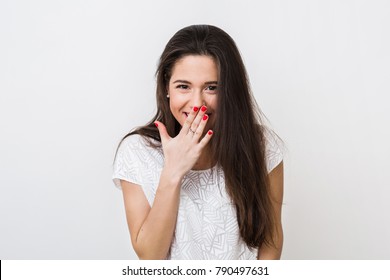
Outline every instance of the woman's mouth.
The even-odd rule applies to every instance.
[[[188,112],[183,112],[183,113],[186,117],[187,118],[189,114]],[[207,113],[207,114],[209,118],[212,114],[213,113]]]

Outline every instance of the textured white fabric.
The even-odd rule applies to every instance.
[[[226,192],[224,180],[224,173],[220,167],[216,166],[210,169],[197,171],[192,170],[187,173],[183,179],[176,228],[168,259],[256,259],[257,251],[247,247],[240,237],[236,216],[235,208]],[[116,186],[120,188],[120,179],[140,185],[150,205],[153,204],[164,160],[162,150],[149,147],[141,136],[133,135],[126,138],[122,143],[118,151],[114,165],[113,180]],[[268,131],[266,135],[267,141],[267,167],[268,173],[279,164],[283,158],[281,143],[276,135]]]

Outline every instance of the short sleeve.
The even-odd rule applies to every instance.
[[[120,180],[125,180],[132,183],[136,184],[141,185],[143,184],[141,174],[141,170],[142,166],[140,163],[139,154],[142,148],[139,144],[139,137],[136,135],[130,136],[124,139],[120,145],[117,152],[113,167],[113,174],[112,178],[114,183],[116,187],[121,188]]]
[[[275,132],[268,128],[264,128],[264,134],[266,141],[266,156],[267,172],[270,173],[276,166],[282,162],[284,154],[283,152],[284,148],[282,140],[277,136]]]

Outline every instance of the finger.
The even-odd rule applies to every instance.
[[[198,113],[199,109],[198,107],[194,106],[193,108],[186,119],[180,132],[181,133],[188,134],[190,127],[191,129],[192,122],[193,122],[195,118]]]
[[[199,143],[199,144],[202,150],[206,145],[207,145],[212,137],[214,132],[212,130],[208,130],[208,132],[206,134]]]
[[[190,128],[190,132],[197,133],[197,130],[199,126],[204,118],[207,108],[204,104],[200,109],[198,114],[195,119],[192,123]],[[202,133],[203,131],[203,130],[199,132]]]
[[[171,139],[164,124],[158,121],[155,121],[154,123],[156,126],[159,132],[162,144],[163,144],[170,139]]]
[[[196,129],[194,134],[193,137],[195,141],[199,141],[199,139],[203,134],[203,132],[209,118],[210,117],[206,114],[204,114],[197,128]]]

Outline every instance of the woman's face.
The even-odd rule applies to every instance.
[[[170,81],[168,87],[168,93],[170,97],[170,110],[177,121],[183,126],[186,118],[194,106],[201,108],[202,105],[206,105],[209,118],[206,128],[204,129],[204,133],[211,129],[215,122],[218,91],[217,85],[218,83],[218,71],[216,63],[212,57],[204,55],[187,55],[176,62],[173,67]]]

